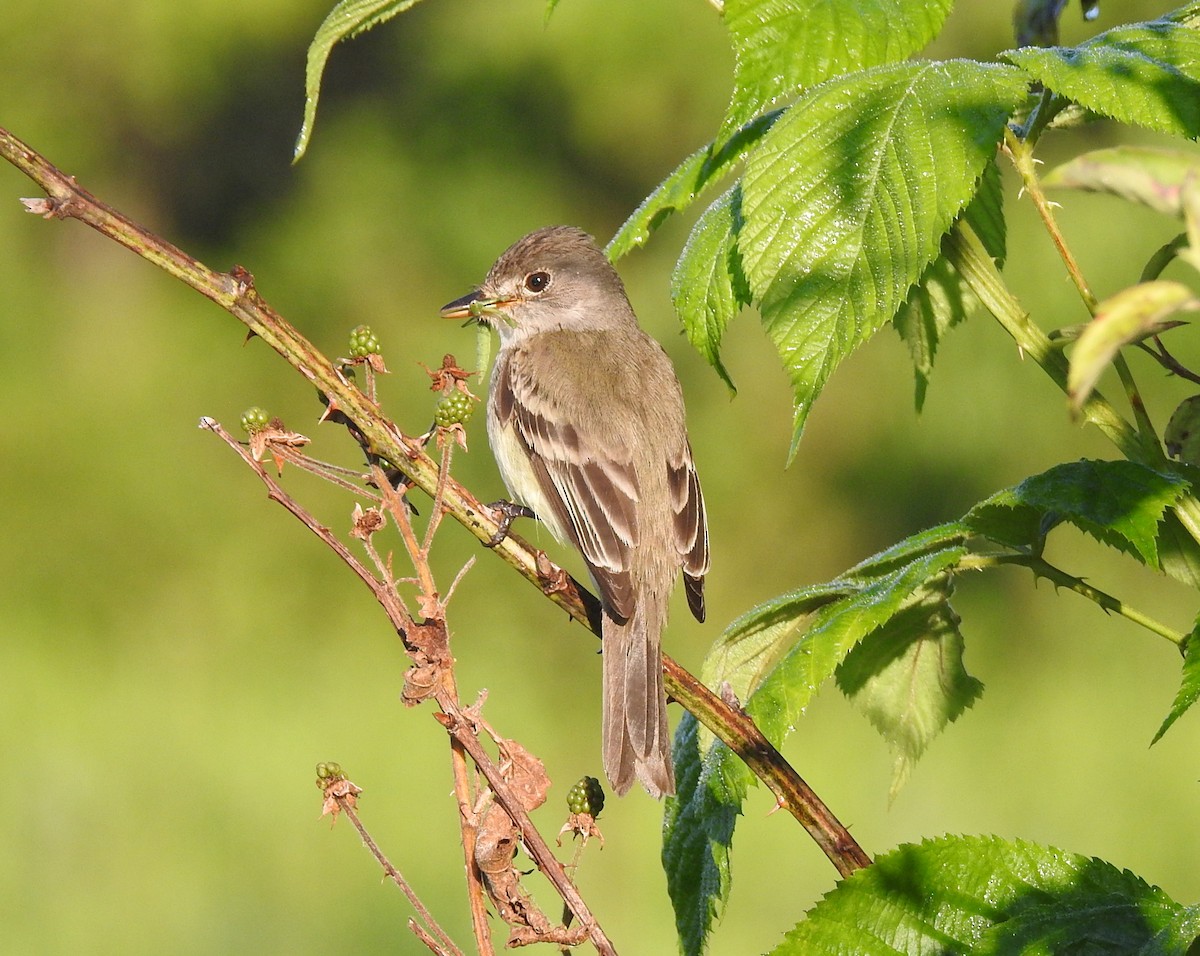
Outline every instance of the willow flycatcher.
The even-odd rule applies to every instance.
[[[580,550],[600,593],[603,615],[603,754],[606,774],[618,795],[627,792],[635,778],[655,797],[675,792],[660,650],[670,593],[682,568],[690,611],[700,622],[704,620],[703,580],[710,563],[704,503],[687,436],[681,389],[668,356],[639,326],[619,276],[588,234],[570,226],[543,228],[520,239],[498,258],[480,288],[442,308],[442,316],[483,320],[497,331],[501,344],[491,375],[487,411],[488,438],[508,492],[534,512],[556,538]]]

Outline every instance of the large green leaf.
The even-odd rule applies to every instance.
[[[719,140],[762,111],[836,75],[875,66],[902,61],[936,36],[952,6],[952,0],[930,0],[917,4],[904,0],[725,0],[724,17],[735,53],[734,90]]]
[[[855,645],[869,634],[887,624],[906,607],[925,584],[954,566],[967,551],[960,539],[958,526],[946,526],[956,528],[952,540],[933,550],[922,553],[892,569],[882,569],[880,574],[857,579],[858,588],[844,597],[821,607],[812,616],[799,640],[792,645],[749,698],[746,709],[767,737],[778,746],[795,725],[820,688]]]
[[[713,923],[720,916],[730,891],[730,853],[735,824],[745,794],[746,774],[742,765],[728,765],[738,772],[736,781],[727,780],[723,762],[714,758],[713,748],[703,752],[698,736],[699,725],[691,713],[686,712],[674,736],[673,753],[678,793],[666,799],[664,813],[662,860],[675,918],[681,953],[685,956],[700,956]]]
[[[720,358],[720,347],[727,326],[740,309],[750,301],[750,294],[743,274],[735,237],[740,224],[740,185],[735,185],[708,208],[695,225],[673,272],[671,289],[672,301],[690,342],[711,364],[732,392],[736,389]]]
[[[1181,906],[1131,873],[1098,860],[1049,847],[991,837],[949,836],[895,849],[840,883],[774,949],[770,956],[807,956],[812,953],[851,952],[864,956],[916,954],[1129,954],[1144,956],[1184,956],[1200,931],[1200,910]]]
[[[925,749],[947,724],[957,719],[982,694],[983,684],[968,674],[963,663],[964,647],[958,617],[949,604],[954,580],[948,574],[919,588],[902,611],[855,646],[837,669],[838,688],[864,713],[888,743],[895,759],[888,799],[894,799]]]
[[[733,622],[711,652],[701,672],[709,686],[725,686],[750,704],[746,707],[768,738],[779,746],[790,731],[798,713],[856,643],[911,604],[927,582],[941,575],[963,555],[966,530],[962,525],[948,524],[920,533],[861,563],[833,582],[800,589],[768,602]],[[700,954],[712,923],[727,899],[730,887],[729,854],[737,817],[754,776],[732,752],[686,714],[673,739],[678,793],[666,801],[663,858],[683,953]]]
[[[305,152],[313,130],[324,68],[334,45],[346,38],[355,36],[382,23],[415,5],[418,0],[340,0],[326,17],[319,27],[308,49],[306,69],[304,119],[294,149],[293,161],[298,161]]]
[[[1154,568],[1159,568],[1158,530],[1167,508],[1187,492],[1190,483],[1177,476],[1159,473],[1135,462],[1083,460],[1059,465],[996,494],[972,508],[964,520],[974,532],[1012,547],[1037,547],[1047,531],[1057,522],[1066,520],[1101,541],[1130,554]]]
[[[945,245],[950,239],[949,232],[942,240],[943,252],[926,270],[893,320],[893,326],[908,347],[914,365],[915,381],[915,404],[918,411],[922,409],[938,346],[946,333],[970,314],[978,304],[978,299],[945,254]],[[991,162],[986,167],[975,196],[962,215],[982,241],[989,255],[1002,267],[1006,255],[1006,224],[1003,216],[1001,179],[996,162]]]
[[[963,61],[914,63],[880,68],[834,80],[811,91],[779,121],[749,158],[743,180],[742,227],[736,240],[753,297],[793,384],[794,424],[792,455],[816,395],[838,363],[895,315],[912,287],[939,253],[941,237],[974,194],[976,185],[1000,138],[1007,118],[1024,96],[1026,79],[1018,69]]]
[[[1042,84],[1093,112],[1161,132],[1193,138],[1200,136],[1200,31],[1194,28],[1195,3],[1171,16],[1156,21],[1116,27],[1074,48],[1026,48],[1005,52],[1004,58],[1024,68]]]
[[[718,148],[717,143],[711,143],[687,157],[638,207],[609,242],[604,251],[613,262],[648,241],[650,234],[673,214],[684,210],[709,186],[723,178],[742,157],[764,136],[781,114],[777,111],[749,122]]]

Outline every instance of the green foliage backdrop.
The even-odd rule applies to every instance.
[[[403,657],[363,591],[195,424],[206,413],[231,424],[255,403],[321,440],[312,393],[217,309],[76,224],[43,224],[16,203],[31,184],[0,167],[0,529],[0,755],[8,774],[0,805],[0,924],[12,952],[293,952],[395,948],[407,912],[349,833],[319,824],[313,764],[338,759],[361,786],[374,831],[452,932],[466,938],[457,837],[441,738],[426,713],[398,703]],[[700,0],[615,5],[569,0],[543,25],[544,1],[440,0],[333,51],[317,135],[303,164],[287,165],[301,110],[304,51],[328,4],[282,0],[252,4],[9,0],[0,47],[0,120],[109,201],[218,268],[245,264],[268,299],[331,354],[360,321],[378,329],[392,371],[383,396],[397,421],[420,432],[433,408],[420,367],[453,350],[469,365],[472,336],[435,316],[510,240],[543,223],[574,222],[605,240],[674,165],[709,139],[728,102],[734,62],[712,9]],[[884,334],[848,359],[812,409],[790,470],[790,384],[752,322],[734,324],[721,350],[736,400],[677,332],[667,277],[692,220],[683,218],[619,264],[643,322],[665,345],[679,368],[711,514],[714,557],[708,626],[675,614],[667,649],[694,670],[719,630],[752,603],[832,576],[906,534],[959,516],[978,499],[1066,459],[1110,454],[1099,434],[1074,427],[1046,380],[987,322],[971,323],[945,341],[919,418],[905,346]],[[988,693],[926,756],[888,810],[891,756],[865,720],[834,693],[815,700],[785,752],[871,851],[940,832],[989,833],[1044,842],[1126,866],[1181,901],[1200,899],[1196,768],[1200,723],[1191,713],[1151,750],[1147,747],[1178,687],[1179,658],[1166,644],[1014,572],[985,588],[961,581],[957,604],[969,623],[967,662]],[[597,770],[598,668],[592,639],[491,561],[478,563],[451,608],[462,688],[490,688],[489,719],[543,756],[560,782]],[[832,884],[828,861],[756,791],[737,832],[738,879],[714,953],[761,952]],[[610,933],[639,953],[675,949],[658,852],[661,807],[636,794],[605,809],[606,849],[587,855],[579,880]],[[1137,279],[1139,251],[1170,239],[1176,225],[1107,197],[1067,196],[1061,219],[1101,297]],[[1010,285],[1067,324],[1086,318],[1032,212],[1008,190]],[[1052,547],[1101,588],[1121,575],[1124,596],[1185,632],[1195,612],[1186,589],[1128,566],[1069,530]],[[1010,45],[1007,5],[961,0],[929,55],[990,57]],[[484,499],[501,493],[477,416],[458,475]],[[467,535],[448,527],[435,560],[446,577],[476,549]],[[1112,1],[1098,25],[1156,16],[1173,4]],[[1158,140],[1101,123],[1079,134],[1096,146]],[[1176,387],[1146,370],[1143,381],[1160,424]],[[312,487],[329,523],[345,523],[345,500]],[[1072,9],[1064,19],[1065,43],[1090,33]],[[1183,345],[1179,358],[1195,367],[1200,347]]]

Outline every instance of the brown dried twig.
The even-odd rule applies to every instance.
[[[361,538],[381,577],[371,573],[330,531],[286,492],[252,453],[212,419],[202,419],[201,426],[220,436],[267,485],[270,498],[280,503],[343,559],[367,585],[390,619],[414,665],[405,675],[404,701],[410,705],[431,698],[440,709],[439,720],[450,734],[473,924],[481,953],[492,953],[484,895],[485,891],[511,927],[510,946],[540,941],[576,943],[589,938],[602,955],[616,952],[557,858],[527,815],[535,806],[514,782],[514,774],[493,760],[477,737],[478,727],[490,728],[459,701],[445,622],[445,600],[439,597],[428,561],[430,538],[418,539],[409,508],[376,465],[372,473],[382,494],[383,505],[396,525],[415,568],[421,619],[414,617],[399,596],[386,562],[370,540],[383,527],[382,512],[357,510],[353,536]],[[510,862],[518,840],[581,925],[576,930],[553,926],[519,889],[519,877]],[[468,755],[488,784],[484,802],[502,814],[476,811],[461,755]],[[488,872],[481,867],[480,837],[494,841]],[[492,733],[493,738],[511,764],[519,746]],[[446,487],[450,445],[444,446],[439,487]],[[497,836],[510,821],[512,835],[506,845]],[[436,522],[442,503],[435,498],[430,523]]]
[[[464,956],[461,950],[440,926],[404,877],[381,850],[356,812],[357,794],[362,791],[339,774],[325,781],[323,787],[326,799],[326,812],[336,815],[344,814],[358,832],[364,844],[390,879],[399,887],[425,924],[410,921],[409,927],[432,951],[440,956]]]
[[[457,482],[440,474],[439,465],[425,451],[421,441],[404,434],[382,415],[373,398],[359,389],[258,295],[251,274],[239,265],[227,272],[216,272],[96,198],[34,150],[0,126],[0,155],[38,184],[48,196],[24,201],[28,209],[47,218],[74,218],[101,232],[190,286],[225,309],[282,356],[327,398],[331,415],[346,422],[370,458],[384,458],[402,471],[406,481],[442,502],[438,510],[449,514],[482,542],[491,541],[499,527],[497,516]],[[716,696],[665,654],[663,659],[668,693],[738,754],[810,834],[843,875],[867,864],[870,860],[844,828],[743,712]],[[546,588],[545,556],[516,535],[510,534],[492,550],[576,619],[599,635],[599,605],[591,594],[566,575],[556,587]],[[334,549],[369,586],[375,577],[338,547]]]

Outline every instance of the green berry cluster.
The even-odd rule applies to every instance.
[[[378,354],[380,350],[380,343],[372,329],[366,325],[359,325],[350,332],[350,353],[352,357],[360,358],[372,354]]]
[[[587,814],[594,818],[598,816],[603,809],[605,797],[603,789],[597,778],[589,776],[584,776],[572,787],[567,796],[568,808],[571,813],[577,815]]]
[[[336,780],[345,779],[345,775],[338,763],[334,762],[321,762],[316,765],[316,770],[318,778],[316,782],[318,787],[323,788],[330,782]]]
[[[241,426],[248,433],[253,434],[266,428],[269,422],[269,414],[263,409],[257,406],[250,408],[243,412],[241,419]]]
[[[469,421],[474,411],[474,400],[457,388],[442,398],[435,411],[435,421],[438,426],[444,428]]]

